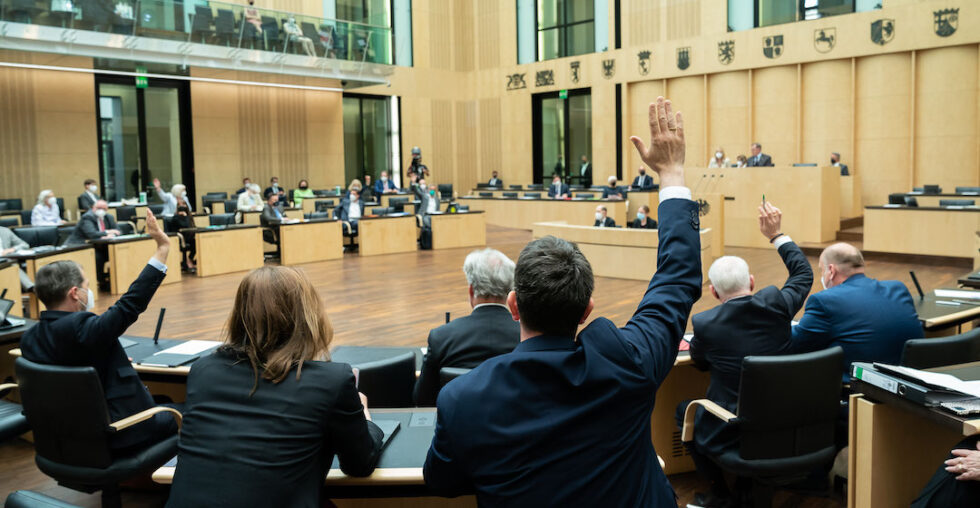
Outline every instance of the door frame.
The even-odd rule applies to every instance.
[[[542,166],[543,154],[542,137],[543,131],[541,106],[544,99],[560,99],[560,91],[532,94],[532,140],[533,148],[532,183],[542,184],[546,169]],[[564,112],[563,125],[566,141],[562,155],[565,166],[566,183],[570,183],[571,168],[570,149],[568,141],[570,129],[570,98],[577,96],[591,95],[591,88],[567,89],[567,97],[563,103]]]

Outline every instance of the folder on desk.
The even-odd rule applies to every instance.
[[[161,352],[147,357],[138,362],[139,365],[155,367],[168,367],[172,368],[182,366],[191,363],[200,357],[200,355],[196,355],[174,354]]]

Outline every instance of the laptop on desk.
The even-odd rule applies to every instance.
[[[25,320],[13,317],[8,314],[13,307],[15,302],[5,299],[0,299],[0,330],[4,330],[21,326],[25,324]]]

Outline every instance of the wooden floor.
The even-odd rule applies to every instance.
[[[468,314],[467,285],[462,270],[463,260],[471,249],[440,250],[362,258],[348,253],[342,260],[305,265],[303,269],[320,290],[335,331],[334,345],[384,345],[425,346],[428,330],[443,323],[446,311],[457,317]],[[161,286],[147,311],[127,333],[152,336],[159,308],[168,308],[161,336],[167,338],[220,340],[222,329],[234,299],[234,293],[244,272],[206,278],[186,277],[180,284]],[[14,490],[31,489],[83,506],[99,506],[99,495],[85,495],[59,487],[35,468],[32,446],[20,439],[0,445],[0,501]],[[597,277],[594,294],[595,306],[594,316],[605,316],[621,326],[627,321],[646,288],[644,282]],[[911,286],[907,271],[915,269],[924,290],[955,285],[955,279],[966,270],[959,268],[869,261],[867,273],[876,278],[900,280]],[[729,248],[726,253],[744,257],[751,267],[758,288],[783,284],[787,274],[777,253],[766,249]],[[530,231],[488,227],[488,244],[516,260],[521,249],[531,238]],[[167,492],[159,488],[155,490],[134,490],[123,493],[126,506],[163,506]],[[670,478],[684,507],[704,486],[693,473]],[[811,498],[779,493],[774,506],[827,507],[841,506],[840,500]],[[694,313],[717,305],[706,291],[701,300],[695,304]],[[109,294],[101,294],[94,311],[100,312],[116,301]],[[813,291],[820,290],[819,274],[816,274]],[[816,259],[811,257],[811,262],[816,272]]]

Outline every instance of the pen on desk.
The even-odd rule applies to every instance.
[[[958,306],[962,305],[960,303],[953,301],[936,300],[935,304],[941,305]]]
[[[766,194],[763,194],[762,199],[763,208],[765,205],[765,200],[766,202],[765,195]]]
[[[958,299],[954,299],[953,302],[956,302],[961,304],[974,305],[980,305],[980,302],[974,301],[962,300]]]

